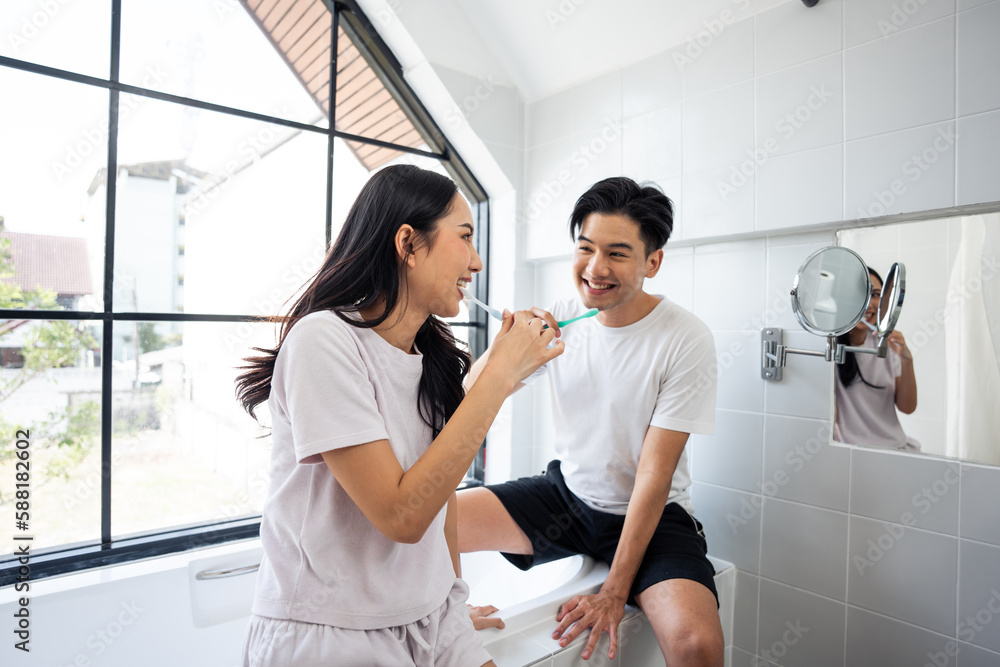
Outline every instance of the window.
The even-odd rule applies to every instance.
[[[0,88],[32,105],[0,104],[0,123],[20,129],[5,148],[0,178],[0,418],[9,434],[27,430],[31,465],[30,516],[23,534],[14,520],[15,441],[0,443],[0,544],[11,545],[14,535],[32,537],[32,578],[256,536],[268,479],[269,439],[234,401],[235,368],[254,346],[273,345],[276,317],[320,264],[357,192],[375,170],[406,161],[450,175],[473,206],[481,255],[486,253],[488,209],[484,192],[401,77],[401,69],[354,2],[332,4],[321,0],[178,0],[167,14],[152,0],[82,0],[62,6],[27,35],[0,45]],[[465,310],[451,324],[475,355],[485,349],[485,317]],[[17,0],[6,7],[0,26],[15,35],[38,12],[37,0]],[[17,569],[13,555],[0,553],[0,586],[13,582]],[[481,459],[470,472],[468,483],[482,482]]]

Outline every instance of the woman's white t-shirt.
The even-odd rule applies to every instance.
[[[263,616],[356,629],[377,629],[408,624],[426,616],[445,602],[456,578],[444,533],[445,508],[441,510],[418,544],[402,544],[385,537],[360,511],[321,459],[324,451],[387,439],[404,471],[411,467],[432,442],[432,432],[418,413],[417,394],[422,371],[422,355],[404,353],[371,330],[351,326],[328,310],[307,315],[291,328],[277,355],[269,397],[273,443],[268,497],[264,506],[260,533],[264,554],[258,576],[253,613]],[[400,505],[399,512],[411,511],[424,501],[419,495]]]
[[[872,354],[854,354],[860,374],[873,387],[866,384],[857,376],[849,386],[844,386],[840,379],[839,373],[835,372],[835,389],[837,412],[835,438],[841,442],[887,448],[908,449],[920,449],[915,440],[908,445],[906,435],[899,421],[895,404],[895,381],[901,374],[901,362],[896,352],[889,348],[885,358]],[[859,347],[875,349],[878,345],[872,332],[868,331],[865,339]]]

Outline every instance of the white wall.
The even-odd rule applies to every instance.
[[[749,664],[755,654],[784,665],[902,664],[956,664],[952,651],[961,639],[962,665],[999,664],[1000,626],[989,607],[992,591],[1000,591],[1000,533],[994,520],[1000,469],[828,444],[832,366],[817,358],[791,357],[782,383],[765,384],[759,377],[759,330],[764,324],[784,327],[786,344],[819,349],[823,341],[797,327],[786,295],[796,268],[812,250],[835,243],[835,230],[885,215],[1000,201],[994,158],[1000,146],[1000,3],[969,0],[823,0],[811,10],[794,0],[704,38],[700,52],[689,44],[527,105],[522,213],[525,265],[534,267],[539,305],[565,293],[570,280],[565,225],[575,197],[599,178],[620,174],[660,183],[678,206],[678,229],[668,248],[664,270],[649,287],[691,309],[714,330],[720,369],[716,436],[692,438],[693,498],[714,555],[735,562],[739,570],[734,664]],[[547,443],[550,426],[543,388],[535,389],[534,442]],[[535,470],[551,454],[540,444],[511,467]],[[786,621],[811,628],[795,645],[781,644]],[[964,620],[981,612],[980,631]]]

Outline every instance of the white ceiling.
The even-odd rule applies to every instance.
[[[695,39],[702,31],[751,16],[776,5],[801,0],[395,0],[390,3],[429,61],[452,69],[514,85],[529,102]]]

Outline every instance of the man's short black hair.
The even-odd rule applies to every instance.
[[[672,231],[673,223],[673,203],[656,184],[647,182],[640,185],[628,177],[611,177],[596,183],[576,201],[569,223],[569,229],[572,239],[576,240],[587,217],[594,213],[605,215],[619,215],[629,218],[638,224],[640,236],[645,246],[647,256],[665,245]]]

